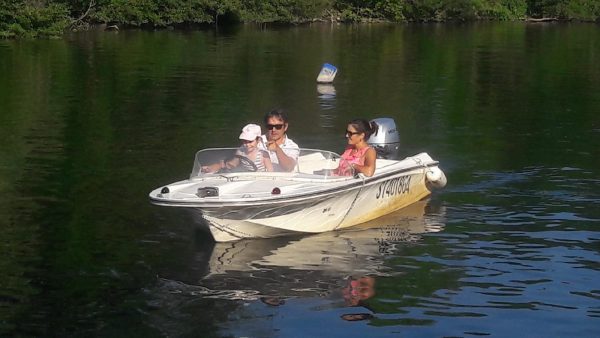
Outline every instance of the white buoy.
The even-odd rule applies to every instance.
[[[326,63],[322,66],[321,72],[318,74],[317,81],[319,83],[332,83],[337,73],[337,69],[338,68],[333,65]]]
[[[426,176],[427,182],[434,188],[441,188],[445,187],[447,183],[447,179],[445,175],[442,170],[437,167],[432,167],[427,169]]]

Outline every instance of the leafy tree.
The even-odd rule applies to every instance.
[[[268,1],[260,0],[246,0],[241,4],[242,20],[250,22],[286,22],[297,23],[309,20],[315,18],[322,17],[326,9],[331,7],[333,0],[272,0]]]
[[[562,18],[569,19],[579,19],[591,21],[594,20],[598,20],[600,17],[600,0],[572,0],[570,1],[563,1],[557,5],[558,16]]]
[[[18,1],[2,0],[0,10],[0,36],[7,37],[19,37],[28,36],[32,37],[55,36],[62,34],[70,23],[69,11],[68,7],[64,4],[48,1]]]
[[[265,23],[272,22],[299,23],[322,19],[352,22],[379,20],[397,22],[418,21],[475,20],[487,19],[498,20],[522,19],[527,16],[536,18],[547,17],[566,19],[598,20],[600,16],[600,0],[0,0],[0,37],[32,37],[59,36],[67,29],[84,29],[94,23],[111,23],[127,26],[162,27],[174,25],[207,24],[217,25],[233,21]]]

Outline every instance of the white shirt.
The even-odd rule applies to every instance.
[[[298,158],[300,149],[298,145],[293,141],[285,135],[284,143],[279,146],[287,156],[293,159],[297,163]],[[284,171],[279,164],[279,160],[275,151],[270,151],[266,148],[266,144],[268,141],[266,135],[261,135],[263,141],[259,145],[259,149],[268,151],[271,161],[273,165],[274,171]]]

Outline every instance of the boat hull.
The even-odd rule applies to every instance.
[[[216,242],[222,242],[238,240],[245,238],[266,238],[280,236],[295,233],[318,233],[351,227],[377,218],[405,207],[428,196],[432,192],[427,188],[424,170],[415,170],[377,180],[344,192],[291,203],[276,204],[266,207],[209,208],[193,209],[199,224],[208,228]]]

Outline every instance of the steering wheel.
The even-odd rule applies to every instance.
[[[227,162],[233,159],[237,158],[240,162],[236,167],[230,169],[225,167],[218,171],[218,172],[222,173],[235,172],[242,172],[247,171],[254,172],[258,171],[258,169],[254,162],[250,160],[250,159],[246,157],[241,155],[236,154],[231,157],[225,160],[225,162]]]
[[[252,161],[248,158],[244,156],[235,154],[237,155],[234,155],[234,158],[238,158],[240,161],[240,165],[236,166],[239,168],[241,167],[242,168],[246,170],[244,171],[249,171],[254,172],[258,171],[258,169],[254,162]]]

